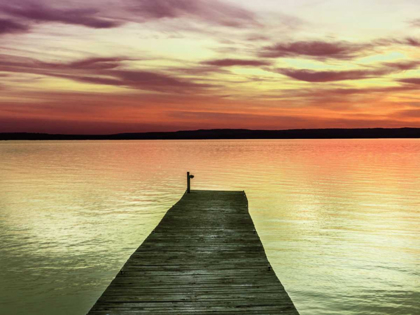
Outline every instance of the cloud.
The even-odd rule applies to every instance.
[[[78,81],[89,83],[109,85],[120,86],[125,86],[139,89],[166,92],[186,93],[190,90],[195,90],[209,87],[211,85],[194,83],[194,82],[161,72],[156,72],[137,70],[122,70],[118,69],[122,61],[126,61],[130,59],[115,57],[117,58],[90,58],[64,65],[66,68],[84,70],[89,70],[89,72],[100,76],[89,76],[71,75],[66,77]]]
[[[383,63],[382,65],[391,69],[404,71],[408,70],[412,70],[417,68],[420,66],[420,62],[418,61],[406,61],[402,62],[391,62]]]
[[[130,59],[118,57],[112,57],[110,58],[88,58],[70,63],[66,65],[68,68],[89,69],[111,69],[116,68],[121,65],[119,64],[123,61],[126,61]]]
[[[312,82],[328,82],[352,80],[368,79],[377,77],[396,72],[411,70],[418,68],[420,64],[420,61],[403,61],[401,62],[390,62],[382,63],[380,67],[374,69],[370,68],[357,70],[339,71],[317,71],[302,69],[277,69],[277,72],[299,81]]]
[[[121,62],[133,59],[119,57],[99,58],[87,58],[67,63],[55,63],[43,62],[32,58],[16,56],[12,56],[7,54],[0,54],[0,71],[7,72],[34,73],[62,73],[79,72],[94,73],[116,68],[121,66]]]
[[[199,84],[162,73],[143,71],[113,70],[105,73],[117,78],[109,83],[112,85],[119,85],[128,86],[141,89],[151,90],[165,92],[175,92],[184,93],[190,90],[196,90],[202,88],[210,87],[209,85],[203,84]],[[98,81],[98,78],[94,78],[91,82],[105,84]]]
[[[366,79],[380,76],[390,72],[387,70],[382,69],[376,70],[361,70],[339,71],[317,71],[307,70],[285,69],[278,69],[278,72],[289,77],[300,81],[311,82],[331,82],[336,81],[355,80]]]
[[[354,58],[364,50],[370,47],[369,45],[361,44],[354,44],[342,41],[342,42],[307,41],[306,41],[297,41],[299,42],[287,43],[281,43],[265,47],[260,51],[259,56],[264,57],[271,58],[304,56],[323,60],[326,59],[341,59],[345,60]]]
[[[403,39],[389,38],[383,39],[379,39],[375,41],[376,45],[380,46],[397,45],[403,45],[416,47],[420,47],[420,40],[416,39],[412,37],[408,37]]]
[[[266,61],[262,60],[258,60],[240,59],[217,59],[215,60],[210,60],[203,63],[204,64],[212,66],[221,67],[242,66],[256,66],[254,67],[262,66],[266,66],[271,64],[271,62]]]
[[[416,27],[420,27],[420,19],[417,19],[410,21],[410,25]]]
[[[407,78],[405,79],[400,79],[399,82],[405,83],[413,85],[420,85],[420,78]]]
[[[420,118],[420,110],[416,109],[408,109],[410,110],[405,110],[397,111],[394,115],[400,118]]]
[[[293,96],[297,96],[302,97],[305,99],[311,98],[314,99],[319,98],[326,99],[324,98],[336,99],[343,103],[347,100],[352,96],[359,96],[368,97],[374,94],[379,94],[394,93],[410,91],[417,89],[418,88],[406,85],[393,86],[378,87],[356,88],[316,88],[293,90],[289,92]]]
[[[186,18],[203,21],[208,23],[230,27],[245,27],[258,24],[254,13],[242,8],[216,0],[136,0],[136,4],[135,9],[145,21],[164,19]]]
[[[80,82],[87,83],[123,87],[127,87],[135,89],[152,91],[176,93],[187,93],[213,87],[208,84],[196,83],[189,79],[182,78],[160,71],[126,70],[122,70],[121,62],[133,60],[132,59],[119,57],[103,58],[90,58],[68,63],[47,63],[28,58],[15,57],[6,55],[0,55],[0,71],[16,73],[26,73],[67,79]]]
[[[100,11],[96,9],[61,9],[53,8],[38,4],[31,3],[25,6],[8,6],[2,9],[3,11],[13,16],[26,19],[30,21],[41,22],[57,22],[67,24],[79,25],[92,28],[101,29],[112,28],[120,26],[122,24],[116,21],[104,19],[96,16]]]
[[[19,33],[23,33],[28,31],[29,29],[29,27],[25,25],[21,24],[9,19],[0,19],[0,35],[6,34]]]
[[[420,41],[416,39],[409,37],[402,41],[402,43],[407,45],[416,47],[420,47]]]

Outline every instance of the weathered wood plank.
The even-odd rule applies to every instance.
[[[193,191],[184,195],[179,202],[169,210],[156,228],[130,258],[88,314],[93,315],[173,314],[278,314],[295,315],[299,313],[270,266],[264,250],[248,211],[248,202],[244,192],[220,191]]]

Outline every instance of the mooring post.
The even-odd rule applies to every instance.
[[[190,183],[190,180],[194,178],[194,175],[190,175],[190,172],[187,172],[187,193],[190,193],[190,185],[191,187]]]

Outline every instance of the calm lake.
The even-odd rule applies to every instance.
[[[420,140],[246,140],[196,141],[118,141],[0,142],[0,314],[46,315],[55,314],[84,315],[96,301],[128,258],[158,223],[165,213],[184,194],[187,170],[195,174],[192,189],[245,190],[249,200],[251,214],[272,266],[302,315],[349,314],[420,314]]]

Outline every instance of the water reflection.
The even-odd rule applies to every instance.
[[[180,198],[185,188],[185,172],[190,171],[196,175],[192,186],[201,189],[246,190],[250,204],[251,213],[274,268],[302,314],[415,314],[420,306],[420,241],[417,233],[420,220],[420,140],[269,140],[265,141],[214,141],[4,142],[0,144],[2,167],[0,183],[0,269],[3,273],[0,288],[0,311],[8,314],[62,314],[85,314],[121,266],[159,221],[167,209]]]

